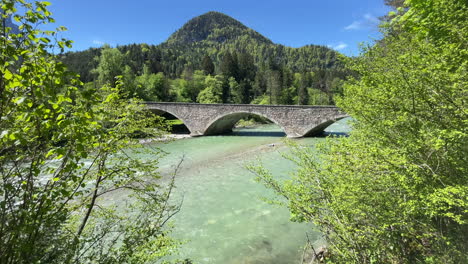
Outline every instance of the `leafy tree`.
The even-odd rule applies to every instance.
[[[184,79],[176,79],[171,81],[171,88],[173,92],[177,95],[176,101],[181,102],[197,102],[197,97],[201,91],[205,88],[205,80],[206,76],[202,70],[198,70],[193,73],[190,80]]]
[[[182,79],[178,79],[172,80],[170,85],[171,89],[176,96],[176,101],[179,102],[191,102],[190,94],[191,88],[190,90],[190,85],[188,80]]]
[[[329,96],[325,93],[317,89],[309,88],[307,90],[308,101],[307,104],[312,105],[328,105],[329,103]]]
[[[206,88],[200,92],[197,98],[197,102],[201,103],[205,103],[209,104],[214,103],[222,103],[223,82],[222,77],[218,76],[213,77],[213,76],[208,75],[205,79],[205,84]]]
[[[349,138],[330,139],[315,152],[307,148],[294,148],[294,159],[299,165],[299,169],[293,179],[280,183],[262,168],[253,168],[260,176],[260,180],[286,198],[294,220],[313,222],[325,236],[331,252],[330,259],[333,263],[468,263],[468,257],[468,151],[467,74],[467,35],[468,3],[464,0],[407,0],[409,9],[404,13],[397,15],[386,28],[384,41],[366,49],[364,54],[352,61],[352,67],[360,76],[344,85],[344,96],[336,102],[342,109],[354,118],[353,131]],[[394,27],[398,28],[398,34],[392,34]]]
[[[120,80],[114,88],[108,86],[98,89],[83,87],[77,76],[68,72],[63,64],[48,51],[70,47],[71,41],[60,39],[56,32],[38,30],[42,24],[53,21],[47,8],[48,2],[27,3],[21,0],[3,0],[0,5],[2,22],[11,14],[20,25],[18,33],[12,35],[9,27],[0,27],[0,207],[0,263],[146,263],[159,260],[177,245],[167,234],[169,230],[162,228],[176,209],[167,203],[173,184],[173,179],[167,189],[158,185],[157,162],[134,159],[131,152],[148,151],[157,156],[159,151],[141,147],[133,136],[143,133],[151,135],[158,135],[165,127],[161,119],[151,116],[134,100],[123,100]],[[117,204],[104,200],[111,193],[118,190],[122,200]],[[24,11],[23,15],[17,14],[16,9]],[[124,206],[123,200],[127,201],[132,205]]]
[[[196,102],[196,99],[198,95],[205,87],[205,82],[206,76],[203,71],[198,70],[194,72],[194,73],[192,82],[190,86],[190,90],[189,92],[190,98],[192,102]]]
[[[330,83],[330,89],[331,95],[338,96],[342,95],[343,91],[343,88],[344,82],[342,79],[336,77],[332,79]]]
[[[237,104],[241,104],[243,99],[243,90],[241,89],[245,88],[239,84],[235,79],[234,77],[230,77],[228,80],[229,84],[229,87],[232,92],[231,93],[231,102]]]
[[[130,66],[126,65],[125,65],[122,76],[122,80],[125,85],[126,93],[127,93],[129,97],[134,97],[141,98],[139,94],[138,93],[138,89],[136,81],[136,77]]]
[[[105,46],[103,50],[101,51],[101,55],[98,59],[99,63],[97,67],[94,71],[98,76],[98,80],[101,85],[108,84],[115,87],[116,81],[116,77],[122,75],[124,67],[124,55],[116,48],[110,48],[109,46]]]
[[[136,84],[139,88],[137,93],[138,97],[146,101],[169,101],[169,85],[163,73],[161,72],[156,74],[150,73],[147,66],[144,66],[144,73],[140,76],[136,77]]]

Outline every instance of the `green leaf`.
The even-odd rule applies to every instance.
[[[9,80],[13,78],[13,74],[7,69],[5,69],[3,75],[3,77],[7,80]]]
[[[65,118],[65,115],[63,114],[59,114],[56,119],[56,121],[59,121]]]
[[[45,158],[47,158],[54,154],[55,153],[55,149],[50,149],[52,150],[49,150],[47,154],[46,153]]]

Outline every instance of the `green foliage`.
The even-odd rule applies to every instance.
[[[311,74],[306,72],[301,76],[300,77],[299,86],[298,84],[297,100],[299,105],[305,105],[308,103],[309,99],[309,91],[308,87],[310,86],[311,82]]]
[[[170,80],[171,88],[171,93],[175,94],[176,96],[175,100],[178,102],[197,102],[197,97],[202,90],[205,89],[205,80],[206,76],[203,71],[198,70],[191,74],[187,74],[184,79],[180,78],[181,79]]]
[[[239,78],[239,66],[238,62],[237,55],[236,53],[231,54],[228,50],[224,55],[223,53],[223,58],[220,65],[220,73],[225,76],[228,77],[234,77],[237,81]]]
[[[360,77],[345,83],[344,96],[336,103],[356,120],[350,138],[330,139],[316,150],[295,146],[293,158],[300,168],[291,180],[280,183],[261,167],[251,168],[260,175],[259,179],[286,199],[294,220],[313,222],[324,235],[331,250],[330,263],[468,263],[468,152],[468,114],[466,109],[468,50],[466,38],[468,34],[468,3],[463,0],[407,0],[409,9],[392,20],[383,40],[350,63]]]
[[[211,59],[208,55],[205,55],[202,62],[202,68],[205,73],[205,74],[209,75],[213,75],[215,72],[215,67]]]
[[[250,103],[258,96],[262,96],[266,91],[266,84],[271,78],[276,79],[271,83],[275,87],[271,91],[272,103],[279,104],[292,104],[297,92],[291,89],[294,94],[290,94],[291,80],[294,73],[317,72],[316,77],[307,87],[318,89],[328,94],[330,98],[338,93],[329,85],[334,78],[344,80],[350,73],[341,61],[342,55],[324,46],[309,45],[299,48],[293,48],[275,44],[263,36],[230,17],[216,12],[210,12],[193,19],[188,22],[165,42],[159,45],[135,44],[115,47],[120,53],[107,47],[79,52],[67,53],[61,56],[64,63],[68,65],[70,69],[80,74],[82,82],[92,82],[97,75],[101,82],[113,82],[113,76],[121,75],[126,66],[131,70],[124,72],[125,77],[130,73],[136,76],[142,76],[146,67],[149,74],[163,73],[168,82],[172,81],[173,95],[166,99],[158,98],[166,101],[171,100],[196,102],[198,95],[192,92],[201,91],[206,87],[200,88],[191,84],[191,79],[186,76],[188,72],[202,71],[208,75],[224,75],[223,93],[222,98],[224,103],[235,102]],[[239,85],[239,91],[230,90],[229,81],[230,76],[234,78]],[[114,65],[120,64],[123,55],[123,62],[120,70],[112,70]],[[300,97],[302,105],[308,103],[307,97]],[[137,95],[133,91],[130,86],[130,95]],[[271,71],[274,71],[277,76],[272,77]],[[143,86],[142,90],[152,89]],[[184,81],[178,79],[183,79],[187,81],[187,86]],[[333,104],[333,99],[328,102]]]
[[[252,127],[258,124],[254,121],[256,120],[250,119],[240,119],[235,125],[236,128],[245,128]]]
[[[178,244],[167,235],[169,228],[162,228],[177,208],[167,202],[173,186],[173,178],[167,188],[159,185],[160,177],[156,171],[157,161],[144,161],[134,158],[134,152],[148,151],[156,157],[162,155],[158,149],[142,148],[133,135],[141,133],[157,136],[166,128],[161,119],[150,115],[136,100],[126,100],[121,81],[117,79],[115,87],[107,86],[96,90],[93,85],[84,87],[77,76],[67,71],[65,67],[49,50],[62,49],[71,45],[70,41],[58,38],[57,32],[37,30],[45,23],[53,22],[45,2],[27,3],[21,0],[3,0],[0,5],[2,21],[12,14],[19,24],[19,32],[13,33],[9,27],[0,27],[0,220],[0,263],[145,263],[158,260],[172,251]],[[117,61],[109,57],[119,56],[115,50],[107,49],[104,53],[109,63]],[[106,199],[111,193],[119,191],[119,199],[115,205]],[[103,63],[99,68],[104,76],[110,75]],[[24,10],[24,15],[15,14],[17,9]]]
[[[213,76],[208,75],[205,79],[205,84],[206,88],[202,91],[199,94],[197,98],[197,102],[202,103],[210,104],[215,103],[222,103],[222,92],[223,80],[218,76],[213,77]]]
[[[228,80],[230,92],[231,90],[231,102],[237,104],[241,104],[242,102],[242,95],[243,91],[242,90],[243,86],[242,86],[236,81],[234,77],[230,77]]]
[[[162,72],[156,74],[152,74],[148,73],[145,69],[143,75],[139,76],[135,79],[136,84],[139,88],[137,93],[138,97],[146,101],[168,101],[170,97],[169,93],[169,84],[167,80]]]
[[[404,5],[405,0],[385,0],[385,5],[392,7],[396,9],[400,7],[403,7]]]
[[[118,49],[114,48],[110,48],[109,46],[105,46],[101,52],[99,59],[99,63],[97,67],[93,72],[93,73],[97,74],[99,83],[101,85],[109,84],[110,85],[115,86],[116,80],[116,76],[122,75],[124,68],[124,56]]]
[[[175,91],[176,95],[176,101],[179,102],[190,102],[191,100],[191,93],[190,95],[191,87],[188,80],[182,79],[176,79],[171,81],[171,90]]]
[[[307,104],[312,105],[328,105],[329,103],[329,95],[317,89],[313,89],[309,88],[307,91],[308,100]]]
[[[93,69],[97,69],[99,61],[95,59],[101,56],[102,48],[90,48],[84,51],[74,52],[67,52],[60,55],[60,59],[67,67],[71,71],[76,73],[80,76],[80,80],[86,83],[96,80],[96,74],[93,73]]]
[[[205,40],[216,42],[223,42],[235,39],[237,36],[245,34],[259,42],[266,43],[271,43],[271,41],[267,39],[260,34],[248,28],[238,21],[228,16],[218,12],[209,12],[205,14],[192,19],[176,32],[168,39],[167,43],[171,45],[184,45]]]

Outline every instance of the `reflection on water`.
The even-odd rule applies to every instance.
[[[234,129],[233,132],[228,134],[228,135],[233,136],[255,137],[284,137],[287,135],[282,131],[260,131],[252,129],[242,128],[244,129]]]
[[[348,137],[349,135],[349,133],[347,132],[332,132],[324,131],[323,136],[328,137],[328,136],[337,137]]]
[[[311,227],[306,224],[290,222],[288,209],[263,202],[262,197],[274,197],[272,192],[253,180],[255,176],[245,169],[245,163],[254,162],[258,159],[278,177],[286,177],[294,168],[294,164],[282,158],[280,154],[288,151],[282,141],[285,134],[276,125],[266,125],[252,129],[235,129],[232,134],[184,139],[165,144],[159,143],[155,144],[171,154],[160,160],[162,173],[170,173],[181,158],[184,162],[177,178],[174,202],[183,201],[181,211],[174,218],[175,229],[173,235],[178,238],[187,241],[180,249],[180,258],[190,258],[196,263],[297,263],[300,259],[307,231],[311,239],[320,240],[319,234],[311,232]],[[299,140],[302,144],[313,145],[323,140],[323,138],[307,138]],[[326,131],[350,130],[345,125],[346,119]]]

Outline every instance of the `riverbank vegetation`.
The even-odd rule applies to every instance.
[[[330,254],[326,259],[327,263],[468,263],[468,255],[468,115],[467,111],[468,21],[468,3],[464,0],[408,0],[387,2],[401,6],[384,19],[382,26],[384,38],[373,46],[364,48],[362,55],[349,63],[359,77],[347,81],[344,86],[344,95],[337,101],[337,105],[354,118],[353,130],[349,138],[331,139],[319,147],[317,152],[296,146],[293,158],[300,167],[293,179],[285,182],[276,181],[263,167],[251,167],[259,176],[259,180],[285,198],[293,220],[311,222],[322,232],[328,244]]]
[[[145,161],[134,158],[128,152],[142,151],[133,135],[139,133],[156,136],[166,127],[161,118],[149,115],[136,100],[127,100],[122,82],[118,79],[112,84],[96,88],[85,87],[75,74],[68,71],[52,52],[70,47],[71,41],[60,39],[56,32],[39,30],[43,24],[53,22],[45,2],[28,3],[21,0],[5,0],[1,2],[0,51],[0,263],[146,263],[159,260],[176,248],[179,243],[168,236],[170,229],[163,226],[179,208],[169,204],[168,200],[173,186],[173,178],[166,187],[158,185],[157,160]],[[114,191],[120,191],[120,200],[115,203],[105,198]],[[156,149],[144,148],[156,158],[162,154]],[[12,19],[21,26],[9,27],[4,21]]]

